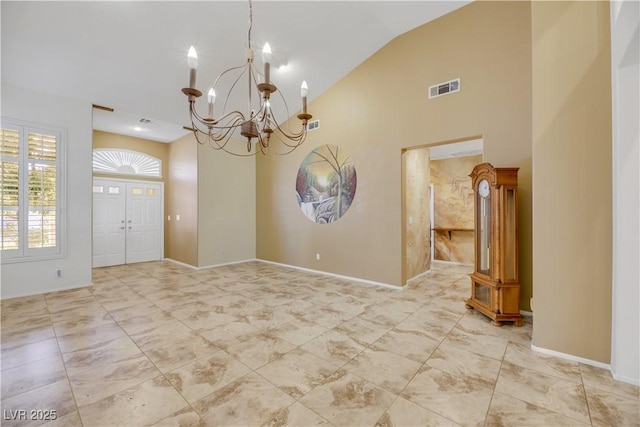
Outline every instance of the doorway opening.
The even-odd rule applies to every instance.
[[[402,235],[403,283],[429,271],[433,261],[453,262],[463,264],[473,264],[473,194],[469,174],[475,165],[483,162],[483,141],[481,135],[473,137],[426,145],[403,150],[402,157]]]

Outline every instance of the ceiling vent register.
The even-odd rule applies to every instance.
[[[434,85],[429,87],[429,99],[460,91],[460,78],[456,79]]]
[[[317,130],[319,127],[319,120],[316,120],[308,122],[308,131],[310,131]]]

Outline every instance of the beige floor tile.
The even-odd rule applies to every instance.
[[[3,322],[12,317],[27,317],[33,315],[38,315],[44,312],[46,313],[47,309],[46,303],[44,295],[36,295],[32,296],[22,297],[0,300],[0,320]]]
[[[43,427],[83,427],[78,411],[74,411],[60,416],[56,414],[55,419],[42,424]]]
[[[293,398],[283,392],[256,373],[251,373],[196,402],[193,406],[205,421],[206,425],[250,426],[279,425],[289,406],[295,402]]]
[[[452,421],[422,407],[407,400],[402,397],[398,397],[389,408],[380,418],[376,424],[376,427],[411,426],[428,426],[439,427],[441,426],[456,427],[460,425]]]
[[[640,426],[640,401],[637,399],[624,397],[620,395],[592,388],[586,387],[586,392],[592,423],[595,426]]]
[[[377,350],[369,348],[365,350],[344,366],[344,369],[370,381],[385,389],[395,394],[400,393],[420,368],[421,364],[394,353],[382,350]]]
[[[294,398],[298,399],[322,383],[332,374],[339,368],[339,367],[299,348],[290,352],[255,371],[285,392]]]
[[[343,322],[355,316],[354,314],[346,312],[342,312],[334,309],[331,307],[320,307],[303,316],[303,318],[312,322],[319,324],[328,328],[333,328]]]
[[[176,389],[189,403],[193,403],[205,396],[221,388],[252,371],[248,367],[223,351],[219,351],[211,356],[206,357],[165,374],[165,376],[172,384]]]
[[[111,341],[104,345],[93,348],[85,349],[67,353],[62,356],[67,369],[71,368],[99,366],[115,363],[122,360],[126,360],[136,355],[141,354],[141,350],[130,338],[125,336]]]
[[[374,342],[387,332],[390,330],[386,325],[383,325],[366,320],[357,316],[343,322],[334,329],[348,336],[361,345],[366,346]]]
[[[316,388],[300,399],[300,403],[323,417],[336,426],[352,426],[373,425],[380,417],[394,400],[395,395],[386,391],[362,378],[341,369],[326,379],[324,383]]]
[[[450,345],[481,355],[498,360],[502,360],[509,342],[508,338],[466,329],[458,323],[449,333],[443,342]]]
[[[214,328],[199,331],[199,335],[203,337],[221,349],[226,349],[229,347],[249,339],[257,333],[258,329],[253,326],[243,322],[237,321],[232,321],[232,322],[215,326]]]
[[[60,418],[77,410],[76,408],[71,390],[68,382],[65,378],[63,379],[39,388],[20,394],[2,400],[1,404],[3,412],[2,426],[31,426],[43,424],[48,421],[41,418],[40,415],[52,415],[51,411],[55,411],[55,417]]]
[[[118,324],[113,321],[107,324],[86,329],[81,329],[68,335],[60,336],[57,337],[58,343],[60,350],[63,354],[84,350],[96,350],[107,345],[112,341],[123,338],[129,338]]]
[[[227,348],[226,351],[234,357],[252,369],[257,369],[266,364],[278,359],[296,347],[294,345],[266,332],[258,332],[250,337],[246,340]]]
[[[437,369],[455,376],[470,378],[479,382],[483,382],[492,387],[495,385],[501,366],[501,362],[492,358],[471,352],[443,342],[434,352],[424,365]]]
[[[192,409],[189,406],[188,408],[182,409],[150,426],[153,427],[202,427],[206,426],[206,425],[199,415]]]
[[[581,381],[572,381],[549,375],[533,370],[520,367],[504,361],[496,386],[496,391],[549,410],[579,421],[589,423],[589,412],[587,408],[584,388]]]
[[[67,366],[67,374],[78,405],[80,407],[88,405],[156,377],[161,374],[142,352],[127,357],[123,357],[116,361],[109,363],[93,363],[88,365],[75,367]]]
[[[493,386],[489,385],[484,381],[480,381],[473,377],[457,376],[425,365],[415,376],[401,394],[402,397],[428,410],[462,425],[483,425],[493,392]]]
[[[57,342],[55,338],[50,338],[45,340],[16,346],[7,348],[3,346],[0,354],[1,364],[2,371],[25,365],[32,362],[51,358],[60,354]]]
[[[504,358],[506,362],[550,375],[576,382],[581,382],[581,374],[578,362],[566,360],[532,351],[529,344],[528,347],[513,343],[509,343]]]
[[[415,330],[404,330],[402,323],[395,328],[384,335],[369,347],[380,350],[386,350],[398,354],[416,362],[423,363],[427,360],[440,343],[423,332]]]
[[[0,301],[1,349],[0,395],[2,409],[57,409],[56,420],[27,423],[54,426],[121,426],[294,425],[406,426],[425,425],[555,425],[638,426],[640,388],[613,379],[610,371],[531,352],[532,319],[525,317],[521,328],[508,323],[496,328],[487,317],[463,306],[470,290],[469,267],[434,262],[432,271],[411,282],[403,290],[388,289],[254,261],[197,271],[171,262],[153,262],[93,269],[93,287]],[[2,425],[22,425],[20,420],[3,420]]]
[[[274,328],[269,329],[269,333],[287,341],[295,345],[303,345],[328,330],[326,326],[321,325],[301,317],[300,318],[278,326]]]
[[[282,417],[277,421],[283,426],[297,427],[304,426],[333,426],[330,422],[320,416],[299,402],[296,402],[290,406],[284,411],[282,413]]]
[[[583,426],[588,424],[562,415],[546,409],[517,399],[500,393],[496,392],[493,397],[485,426],[505,427],[512,426],[537,426],[541,427],[558,426]]]
[[[47,340],[51,338],[55,338],[55,333],[49,317],[48,315],[42,315],[43,320],[39,322],[35,322],[29,325],[24,325],[18,329],[12,330],[4,321],[0,324],[1,330],[0,334],[2,338],[1,345],[1,350],[7,350],[10,348]]]
[[[19,312],[15,312],[9,313],[7,309],[3,314],[4,319],[0,323],[2,330],[3,337],[10,335],[16,335],[44,328],[51,326],[51,320],[46,308],[47,307],[38,310],[36,313],[23,314]]]
[[[105,310],[101,309],[94,310],[89,310],[83,313],[76,314],[67,320],[57,321],[54,320],[53,327],[57,336],[60,337],[77,333],[82,333],[87,330],[101,326],[110,325],[115,325],[115,322],[111,316]]]
[[[640,400],[640,387],[635,386],[627,383],[615,380],[612,376],[609,370],[584,364],[580,364],[580,369],[584,385],[589,388],[595,388],[601,390],[606,391],[626,397]]]
[[[4,370],[0,373],[1,399],[5,399],[9,397],[30,391],[62,380],[66,378],[66,374],[63,362],[61,356],[54,356],[54,357],[33,362],[12,369]]]
[[[181,409],[187,407],[187,403],[165,378],[160,376],[130,388],[86,406],[80,408],[80,414],[83,424],[87,426],[138,426],[152,424],[165,418]]]
[[[304,344],[301,348],[317,356],[338,366],[342,366],[357,355],[366,348],[349,337],[335,330],[331,330]]]

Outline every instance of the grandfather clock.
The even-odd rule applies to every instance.
[[[471,283],[471,296],[466,302],[467,308],[472,308],[491,318],[494,325],[501,326],[503,321],[513,322],[517,326],[522,326],[522,321],[519,308],[520,288],[518,273],[517,232],[517,173],[519,168],[494,168],[490,163],[483,163],[476,166],[470,174],[474,196],[475,229],[474,233],[475,253],[474,272],[470,275]]]

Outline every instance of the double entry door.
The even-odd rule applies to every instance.
[[[114,180],[95,178],[93,182],[93,267],[99,267],[159,260],[163,259],[163,183],[142,181],[136,181]]]

